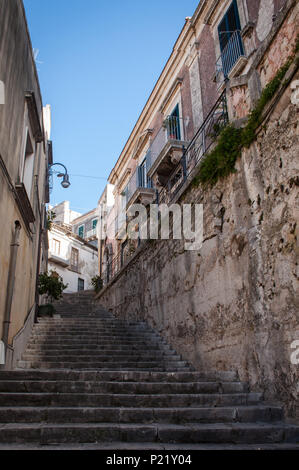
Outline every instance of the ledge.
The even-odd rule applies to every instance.
[[[48,260],[60,265],[63,267],[65,267],[69,266],[70,263],[69,260],[65,259],[62,258],[53,254],[49,253],[49,257]]]
[[[32,129],[33,135],[36,142],[39,143],[43,141],[43,134],[42,129],[40,124],[40,120],[36,103],[34,92],[30,91],[26,91],[25,94],[25,99],[27,103],[29,115],[30,122]]]
[[[29,224],[34,222],[35,218],[31,204],[27,194],[27,192],[23,183],[20,182],[15,184],[16,196],[17,196],[16,201],[26,225],[29,229]]]
[[[176,164],[178,164],[181,157],[183,153],[183,148],[187,148],[190,143],[186,141],[172,140],[168,140],[161,151],[159,155],[151,167],[148,172],[148,176],[151,178],[157,173],[161,173],[166,175],[170,174]]]
[[[140,203],[146,205],[148,205],[152,203],[154,199],[155,194],[155,190],[152,188],[146,188],[141,187],[137,188],[128,202],[126,207],[128,208],[132,205],[136,203]]]

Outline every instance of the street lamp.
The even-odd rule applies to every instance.
[[[49,167],[50,174],[52,173],[51,170],[52,166],[57,165],[59,165],[63,167],[65,171],[64,173],[58,173],[56,177],[63,178],[61,184],[63,188],[67,189],[70,185],[71,184],[69,180],[69,176],[67,172],[67,168],[63,164],[59,163],[52,163],[54,164],[50,164]]]

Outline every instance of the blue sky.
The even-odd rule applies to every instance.
[[[54,161],[65,163],[71,176],[71,185],[69,189],[63,190],[58,179],[54,177],[54,186],[51,196],[51,205],[70,199],[72,209],[84,212],[94,208],[106,184],[106,180],[120,153],[144,105],[171,52],[174,43],[184,24],[185,17],[194,13],[199,0],[115,0],[111,1],[97,0],[24,0],[25,7],[33,48],[38,49],[37,64],[44,104],[50,104],[52,108],[52,134]]]

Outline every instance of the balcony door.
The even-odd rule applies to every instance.
[[[174,140],[181,140],[180,121],[179,108],[179,104],[177,104],[174,109],[170,115],[168,119],[168,138]]]
[[[226,77],[240,56],[244,55],[244,51],[242,39],[240,33],[241,27],[240,23],[240,19],[238,10],[237,1],[233,0],[231,4],[223,18],[218,27],[218,31],[219,39],[222,61],[223,72],[225,77]]]
[[[150,151],[148,151],[144,159],[138,168],[138,187],[143,188],[152,188],[152,184],[151,180],[147,175],[147,173],[149,165]]]

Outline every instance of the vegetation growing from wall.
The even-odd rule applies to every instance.
[[[276,75],[266,86],[262,92],[260,97],[255,107],[251,112],[245,127],[238,129],[231,124],[225,127],[220,133],[217,144],[211,152],[205,157],[200,166],[199,171],[193,181],[193,185],[206,184],[213,186],[219,179],[225,177],[231,173],[235,172],[235,163],[237,159],[241,154],[242,148],[248,148],[256,138],[256,132],[263,120],[263,112],[266,106],[273,97],[283,82],[283,80],[290,66],[294,61],[294,54],[287,61],[278,71]],[[299,49],[299,35],[296,43],[295,52]]]
[[[53,222],[56,217],[56,213],[54,211],[48,210],[47,213],[47,230],[49,230],[50,231],[52,227]]]

